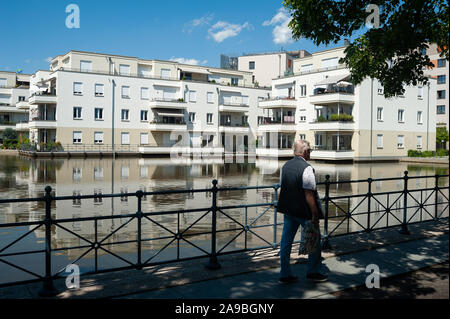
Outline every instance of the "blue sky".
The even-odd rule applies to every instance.
[[[281,10],[282,0],[227,0],[155,1],[131,0],[127,1],[81,0],[64,1],[60,0],[25,0],[2,2],[0,13],[0,25],[2,32],[2,47],[0,51],[0,70],[15,71],[20,68],[25,73],[32,73],[38,69],[48,69],[48,58],[65,53],[70,50],[79,50],[133,56],[146,59],[160,59],[164,60],[177,59],[181,62],[219,67],[221,53],[235,54],[276,51],[282,47],[287,50],[303,49],[313,52],[327,48],[314,46],[310,40],[292,41],[287,25],[289,16]],[[66,7],[73,3],[80,8],[80,28],[66,28],[66,20],[70,13],[66,13]],[[342,41],[328,48],[343,45]]]

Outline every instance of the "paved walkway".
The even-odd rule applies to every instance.
[[[65,280],[55,280],[55,286],[61,293],[54,298],[168,298],[172,299],[233,298],[259,299],[276,298],[336,298],[340,296],[337,292],[344,291],[364,285],[363,290],[370,290],[365,287],[366,275],[366,265],[375,264],[380,268],[381,284],[388,278],[449,261],[449,220],[445,219],[440,222],[424,222],[409,226],[410,235],[398,234],[399,227],[330,238],[332,250],[323,252],[325,270],[329,270],[329,282],[317,284],[308,282],[304,278],[306,267],[306,256],[298,256],[296,252],[297,244],[293,248],[292,259],[294,272],[300,277],[299,282],[288,285],[278,284],[279,270],[279,261],[278,250],[265,250],[220,256],[219,261],[222,267],[218,270],[207,270],[204,266],[207,260],[200,259],[146,268],[140,271],[134,270],[107,273],[81,277],[81,289],[71,291],[65,287]],[[37,298],[43,283],[15,286],[0,289],[0,298]],[[431,279],[436,282],[441,279]]]

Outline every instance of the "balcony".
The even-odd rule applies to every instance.
[[[294,116],[284,116],[283,119],[279,118],[264,117],[262,122],[258,126],[258,131],[264,131],[271,132],[269,131],[289,132],[296,131],[296,127],[295,118]]]
[[[328,120],[323,117],[324,116],[319,116],[316,120],[310,123],[310,130],[321,131],[345,130],[355,130],[355,124],[353,120],[353,116],[345,113],[338,114],[331,114]]]
[[[150,103],[150,108],[159,108],[178,109],[185,109],[187,108],[187,104],[184,100],[180,98],[181,99],[153,99]]]
[[[274,98],[265,100],[259,102],[258,106],[262,109],[286,108],[296,108],[297,104],[297,100],[294,99],[296,98]]]
[[[29,129],[29,123],[27,122],[19,122],[21,123],[16,123],[15,129],[17,130],[15,131],[28,131]]]
[[[33,128],[42,129],[56,129],[57,125],[57,124],[56,120],[41,120],[37,119],[39,120],[34,120],[30,121],[28,126],[31,130]]]
[[[334,147],[320,146],[316,146],[314,150],[310,155],[311,159],[320,160],[352,160],[354,157],[354,150],[351,149],[351,147],[343,147],[343,149],[338,150]]]
[[[28,110],[30,106],[30,103],[27,101],[21,101],[17,103],[16,104],[16,108],[17,108],[21,110]]]
[[[249,133],[250,128],[249,128],[248,124],[237,124],[233,125],[226,123],[220,123],[219,128],[219,132],[234,133]]]
[[[182,114],[177,114],[178,116],[177,117],[171,116],[164,116],[163,118],[159,118],[152,121],[149,125],[149,129],[153,131],[186,131],[187,129],[187,125],[183,118],[179,117],[180,116],[185,116]]]
[[[329,85],[325,88],[319,87],[314,89],[314,94],[310,98],[310,103],[315,104],[345,103],[349,104],[353,104],[355,101],[354,93],[354,89],[353,85],[338,85],[341,83]]]
[[[29,103],[30,105],[35,104],[56,104],[57,100],[57,98],[56,94],[46,93],[41,93],[37,94],[38,93],[34,94],[29,98]]]
[[[224,102],[220,104],[219,105],[219,111],[222,112],[237,112],[241,113],[249,111],[249,105],[240,103],[234,103]]]
[[[12,105],[6,104],[0,104],[0,112],[17,113],[27,113],[27,110],[22,109],[18,109],[18,108]]]
[[[293,149],[291,148],[280,148],[282,149],[274,148],[256,148],[256,155],[259,157],[267,157],[271,158],[286,157],[292,157],[293,155]]]

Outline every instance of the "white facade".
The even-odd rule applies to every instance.
[[[393,158],[407,155],[409,149],[434,150],[436,115],[434,111],[436,80],[430,79],[430,85],[422,88],[415,86],[407,87],[404,96],[390,99],[386,99],[377,80],[367,79],[355,87],[350,81],[349,70],[336,62],[343,53],[344,47],[316,53],[309,57],[295,60],[294,69],[298,71],[296,75],[273,81],[272,92],[273,99],[260,102],[259,107],[264,110],[264,117],[260,119],[258,129],[260,141],[264,148],[258,151],[260,155],[270,156],[275,152],[291,152],[292,142],[299,138],[309,140],[315,149],[310,156],[314,159],[339,160],[382,158]],[[299,71],[304,65],[310,65],[307,70]],[[279,132],[277,137],[270,136],[273,131]]]

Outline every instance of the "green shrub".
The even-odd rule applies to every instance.
[[[435,156],[435,152],[433,151],[423,151],[422,153],[422,157],[433,157]]]
[[[438,149],[436,152],[436,156],[441,157],[450,155],[449,154],[449,150],[443,149]]]
[[[420,157],[422,156],[421,151],[415,150],[408,150],[408,157]]]
[[[321,117],[320,115],[317,119],[317,122],[325,122],[326,121],[325,117],[321,115]]]

